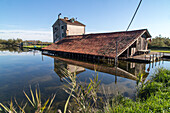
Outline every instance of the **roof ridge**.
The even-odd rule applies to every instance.
[[[146,29],[137,29],[139,30],[135,30],[125,31],[120,31],[110,32],[98,33],[92,33],[86,34],[84,35],[88,35],[93,34],[91,35],[96,34],[106,34],[117,33],[121,33],[126,32],[124,33],[129,32],[142,31],[148,30]]]
[[[119,31],[111,32],[97,33],[92,33],[80,35],[70,35],[66,37],[69,37],[82,36],[93,35],[106,34],[119,33],[133,32],[139,31],[143,31],[147,30],[148,31],[147,29],[137,29],[139,30],[135,30],[125,31]]]
[[[75,20],[73,24],[71,21],[70,23],[70,19],[66,20],[62,18],[58,19],[68,24],[72,24],[77,25],[86,26],[84,24],[76,20]],[[74,23],[76,22],[79,24]]]

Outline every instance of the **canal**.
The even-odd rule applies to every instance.
[[[62,69],[66,69],[70,72],[73,73],[77,71],[78,80],[83,83],[89,83],[89,78],[93,78],[97,73],[99,78],[101,81],[100,87],[105,90],[105,92],[111,96],[115,96],[116,95],[121,94],[126,97],[134,99],[136,94],[136,85],[137,75],[140,73],[144,73],[143,81],[150,79],[150,76],[154,73],[157,68],[162,67],[170,69],[170,62],[165,60],[148,64],[141,63],[127,62],[119,62],[118,67],[115,69],[111,62],[107,63],[100,64],[82,61],[78,61],[74,59],[69,59],[58,57],[54,57],[43,55],[42,56],[41,51],[35,50],[21,50],[19,48],[13,49],[0,50],[0,103],[10,103],[11,98],[15,97],[20,102],[27,99],[23,95],[23,90],[29,93],[29,88],[31,86],[33,90],[35,87],[39,87],[41,91],[42,99],[43,100],[47,99],[52,94],[56,93],[55,103],[56,107],[61,109],[65,102],[68,97],[67,93],[63,89],[67,83],[63,80],[64,76],[62,73]],[[103,90],[100,90],[99,93],[102,94]]]

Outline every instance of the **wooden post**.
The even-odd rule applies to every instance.
[[[93,56],[93,61],[95,64],[95,56]]]
[[[127,50],[127,56],[126,56],[128,59],[129,55],[129,47]]]
[[[160,53],[160,58],[161,56],[161,51]]]
[[[42,54],[42,61],[44,61],[43,56]]]
[[[105,61],[105,57],[103,57],[103,63]]]
[[[117,84],[117,75],[115,75],[115,84]]]
[[[126,66],[126,67],[127,72],[129,68],[127,67],[129,66],[127,61]]]
[[[153,62],[154,60],[154,53],[153,55]]]
[[[33,54],[35,57],[35,51],[34,49]]]
[[[98,60],[99,62],[100,58],[98,55]]]
[[[148,73],[150,71],[150,67],[151,63],[149,63]]]
[[[157,63],[158,62],[155,62],[155,67]]]
[[[115,74],[115,84],[117,84],[117,64],[116,66],[115,69],[116,67]]]
[[[117,64],[117,45],[118,45],[116,40],[116,52],[115,63],[115,67]]]

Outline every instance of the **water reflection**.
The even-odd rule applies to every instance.
[[[85,71],[85,68],[78,66],[77,66],[70,64],[67,63],[59,60],[55,58],[54,59],[54,70],[58,76],[59,76],[61,81],[63,81],[62,78],[67,76],[66,73],[67,75],[67,71],[71,73],[72,75],[75,71],[77,75],[78,74]]]
[[[10,47],[6,48],[0,48],[1,53],[3,51],[16,52],[21,53],[22,52],[26,52],[33,51],[33,50],[26,48],[13,47]]]
[[[76,71],[77,71],[78,74],[81,72],[85,71],[85,68],[92,70],[95,70],[99,72],[102,72],[117,76],[130,79],[136,81],[139,74],[139,73],[143,73],[145,75],[142,77],[146,78],[147,77],[149,73],[145,71],[146,64],[130,62],[124,62],[126,61],[119,62],[118,67],[115,67],[109,66],[105,64],[95,64],[87,62],[73,60],[71,59],[67,59],[59,57],[53,57],[54,59],[54,70],[61,79],[63,77],[63,73],[62,72],[66,69],[67,69],[72,73]],[[76,69],[77,67],[77,70]]]
[[[96,64],[88,62],[80,61],[58,57],[51,56],[53,59],[54,57],[54,70],[60,78],[62,82],[62,78],[66,76],[63,74],[63,70],[67,69],[72,73],[76,71],[77,68],[77,73],[81,83],[87,82],[88,83],[89,82],[88,79],[93,77],[91,76],[94,75],[95,71],[97,71],[99,76],[99,80],[101,80],[101,86],[99,86],[107,91],[104,92],[107,92],[107,95],[112,96],[120,94],[122,94],[127,97],[129,97],[133,99],[135,98],[136,87],[136,83],[138,74],[143,73],[143,75],[144,75],[142,79],[144,82],[146,78],[149,74],[149,72],[145,71],[146,66],[147,64],[138,63],[126,62],[125,61],[119,62],[118,67],[114,67],[110,65],[104,64]],[[103,91],[99,91],[99,95],[103,95]]]
[[[80,78],[81,83],[82,82],[87,82],[88,84],[88,79],[93,77],[89,75],[90,71],[92,76],[96,72],[93,70],[96,70],[97,71],[99,76],[99,80],[101,80],[101,84],[102,88],[106,90],[107,94],[112,97],[118,94],[123,94],[123,96],[132,98],[133,99],[135,98],[136,90],[136,82],[138,79],[138,75],[143,73],[142,80],[144,82],[148,76],[150,72],[151,69],[152,71],[156,69],[156,66],[163,66],[159,64],[161,63],[160,62],[147,64],[141,63],[128,62],[124,61],[119,61],[118,66],[119,67],[113,67],[110,63],[108,64],[96,64],[88,62],[81,61],[70,59],[58,57],[50,56],[50,57],[54,58],[54,70],[60,78],[61,80],[64,76],[65,77],[62,72],[64,69],[68,69],[69,71],[73,73],[76,69],[77,67],[77,73]],[[99,95],[103,95],[103,91],[99,91]],[[153,66],[155,67],[150,67]]]

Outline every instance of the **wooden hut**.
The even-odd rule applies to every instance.
[[[125,57],[127,58],[132,56],[136,54],[141,54],[149,51],[148,50],[147,48],[148,46],[148,38],[151,38],[151,36],[148,31],[147,29],[139,29],[141,30],[125,31],[116,32],[106,33],[102,33],[90,34],[80,35],[68,36],[44,48],[41,49],[44,51],[48,51],[50,54],[50,52],[54,54],[56,53],[61,54],[68,56],[84,57],[91,58],[106,58]]]

